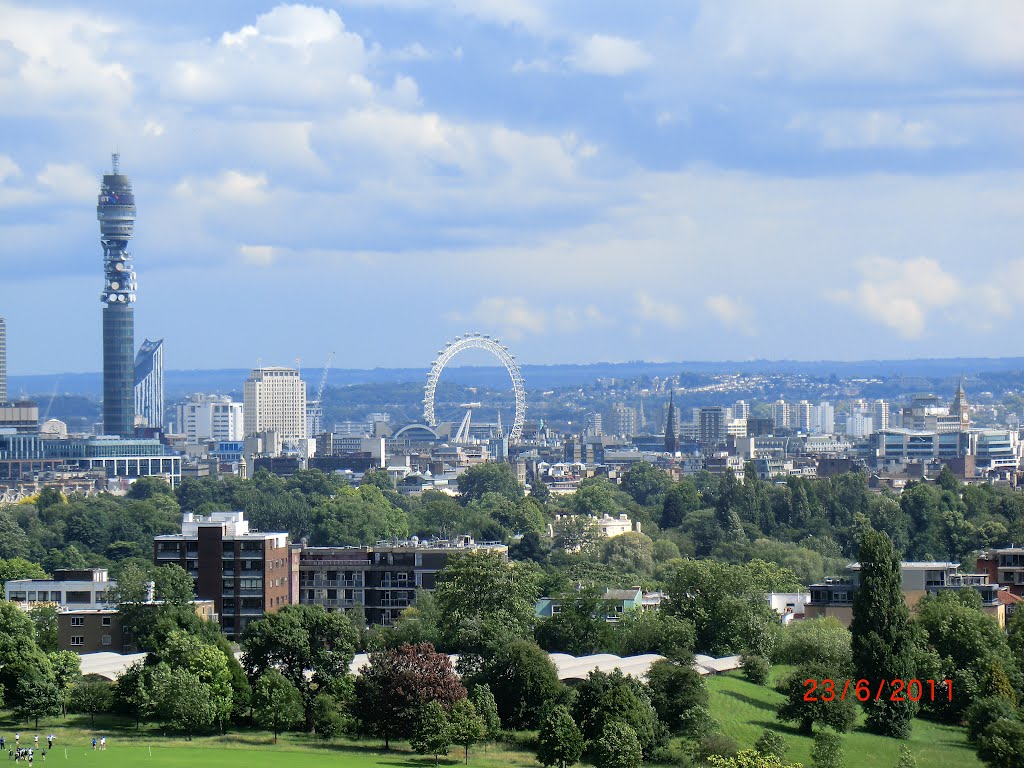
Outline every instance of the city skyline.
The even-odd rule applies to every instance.
[[[1024,275],[1021,149],[1024,10],[1012,4],[810,4],[654,3],[640,16],[569,3],[555,10],[533,2],[455,4],[442,10],[416,0],[360,0],[306,5],[238,3],[92,11],[86,3],[0,3],[6,24],[0,30],[0,127],[8,140],[0,154],[0,247],[10,376],[102,369],[101,325],[95,311],[95,193],[110,152],[120,149],[141,202],[133,249],[144,255],[137,335],[167,340],[169,369],[318,365],[338,348],[340,368],[421,367],[453,336],[474,330],[499,336],[527,364],[631,360],[826,359],[1017,356],[999,331],[1020,319],[1012,287]],[[39,296],[58,311],[38,312]]]

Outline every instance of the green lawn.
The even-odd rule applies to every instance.
[[[221,736],[201,736],[189,741],[178,735],[164,736],[155,726],[136,731],[131,724],[116,718],[97,719],[97,728],[91,728],[87,718],[73,715],[53,722],[41,722],[38,730],[10,720],[0,721],[0,732],[11,747],[15,731],[21,733],[21,746],[32,746],[33,736],[39,733],[41,746],[45,748],[45,736],[52,731],[57,738],[45,762],[60,766],[92,766],[96,768],[172,767],[203,768],[265,768],[305,764],[335,768],[370,768],[374,766],[410,768],[431,768],[434,759],[410,753],[407,743],[394,744],[392,751],[385,751],[380,742],[339,740],[327,743],[306,734],[296,733],[281,734],[276,745],[271,735],[257,731],[240,731]],[[469,765],[479,768],[537,768],[532,754],[508,750],[502,746],[489,745],[486,752],[476,747],[471,751]],[[462,763],[462,748],[453,748],[447,760],[442,758],[441,764],[454,768]],[[107,736],[107,750],[92,750],[91,738]],[[44,764],[37,752],[35,768]]]
[[[793,726],[775,720],[775,712],[783,697],[770,687],[756,686],[744,680],[738,672],[706,678],[710,699],[711,714],[720,724],[721,730],[743,747],[751,747],[764,729],[769,728],[783,735],[790,748],[785,757],[789,761],[811,766],[810,752],[814,740],[799,734]],[[842,736],[847,768],[892,768],[897,762],[901,745],[907,745],[917,760],[920,768],[981,768],[982,764],[976,757],[973,747],[967,742],[965,730],[918,719],[913,724],[912,738],[906,742],[868,734],[858,727]],[[776,678],[788,670],[773,668],[773,685]]]

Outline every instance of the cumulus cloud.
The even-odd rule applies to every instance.
[[[593,34],[578,44],[577,48],[567,59],[567,63],[578,71],[593,74],[616,76],[647,68],[652,64],[652,59],[639,42],[620,37],[598,34]]]
[[[836,292],[833,297],[851,305],[872,321],[888,326],[905,339],[918,339],[926,332],[933,311],[950,309],[962,295],[961,283],[932,258],[922,257],[901,261],[880,257],[871,257],[858,264],[864,279],[852,290]]]
[[[369,55],[361,35],[347,31],[338,12],[302,5],[279,5],[236,31],[225,31],[218,41],[195,44],[175,62],[164,87],[167,96],[180,100],[221,106],[240,103],[250,106],[262,100],[284,105],[318,110],[342,100],[360,102],[373,95],[374,88],[365,75]]]
[[[705,307],[724,326],[735,329],[744,334],[751,336],[757,333],[752,313],[748,305],[737,299],[724,294],[709,296],[705,301]]]
[[[641,320],[672,329],[678,329],[685,325],[685,315],[681,307],[673,303],[656,299],[648,294],[640,291],[635,297],[635,313]]]
[[[49,190],[53,196],[69,200],[83,201],[95,199],[98,189],[98,178],[82,165],[76,164],[49,163],[38,173],[37,180],[39,185]]]

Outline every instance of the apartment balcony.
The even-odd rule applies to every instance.
[[[411,606],[414,601],[407,599],[384,599],[369,607],[384,608],[405,608]]]

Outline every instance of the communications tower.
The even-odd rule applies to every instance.
[[[103,303],[103,429],[105,434],[129,437],[134,434],[135,399],[134,394],[134,304],[136,300],[136,275],[127,245],[133,234],[136,209],[130,178],[120,173],[118,153],[112,154],[112,172],[103,176],[97,208],[104,258],[105,286],[100,298]]]

